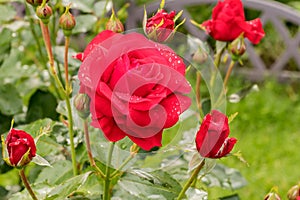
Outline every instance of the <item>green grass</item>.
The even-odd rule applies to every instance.
[[[278,186],[282,198],[286,200],[286,194],[289,188],[300,181],[300,172],[299,168],[300,162],[299,148],[300,144],[300,94],[295,92],[299,90],[299,85],[293,88],[291,85],[281,85],[272,81],[268,81],[260,87],[260,91],[249,94],[247,97],[237,104],[228,103],[227,108],[228,115],[236,112],[240,113],[230,125],[231,129],[231,136],[237,138],[238,142],[233,152],[242,151],[243,156],[251,166],[248,167],[233,157],[225,158],[220,161],[231,167],[237,168],[248,181],[248,185],[242,189],[237,191],[241,199],[263,199],[264,195],[268,193],[273,186]],[[238,85],[241,87],[241,81],[235,81],[233,77],[230,82],[234,82],[230,88],[236,89]],[[224,192],[215,188],[214,193],[220,194]]]

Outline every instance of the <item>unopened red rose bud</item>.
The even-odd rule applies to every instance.
[[[67,8],[66,6],[66,10],[64,14],[60,17],[59,22],[59,26],[63,29],[64,35],[68,37],[69,36],[72,34],[72,31],[76,24],[76,22],[74,16],[70,13],[69,9],[70,9],[69,5]]]
[[[25,1],[34,7],[36,7],[42,4],[43,2],[43,0],[27,0]],[[46,0],[47,3],[49,0]]]
[[[288,199],[291,200],[298,200],[296,199],[300,197],[300,183],[297,185],[296,185],[289,189],[288,193],[287,194]]]
[[[36,10],[36,15],[41,19],[44,24],[48,24],[49,22],[49,20],[52,15],[52,9],[49,5],[45,4],[46,5],[41,4],[43,5],[38,6]]]
[[[4,144],[3,151],[6,151],[8,155],[8,159],[4,158],[4,159],[7,163],[8,164],[15,167],[22,167],[28,164],[32,159],[32,158],[36,156],[36,148],[34,140],[31,135],[22,130],[19,130],[12,128],[9,132],[6,139]]]
[[[79,116],[84,119],[85,119],[89,116],[90,112],[90,99],[88,95],[79,93],[75,96],[73,104],[77,111]]]
[[[106,29],[118,33],[124,32],[124,27],[122,23],[116,16],[114,10],[112,10],[112,14],[109,20],[106,24]]]
[[[229,45],[229,49],[231,53],[234,60],[238,60],[245,52],[246,50],[246,46],[244,42],[244,38],[243,34],[241,35],[232,42]]]

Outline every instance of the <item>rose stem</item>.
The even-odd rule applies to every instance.
[[[136,152],[131,152],[130,154],[118,168],[118,169],[115,170],[111,175],[111,179],[112,179],[126,166],[135,156],[137,151],[139,150],[139,147],[135,150]],[[137,144],[132,144],[135,145]]]
[[[113,151],[115,143],[111,141],[108,153],[107,161],[106,166],[106,170],[104,182],[104,187],[103,200],[109,200],[110,198],[110,193],[109,195],[110,191],[109,192],[110,188],[110,166],[112,158]]]
[[[57,75],[57,73],[54,66],[54,60],[51,45],[49,32],[47,24],[46,26],[40,19],[40,25],[43,37],[47,52],[50,66],[50,71],[56,82],[58,86],[60,91],[63,93],[65,93],[63,86]]]
[[[199,112],[200,121],[201,123],[202,119],[201,114],[203,114],[202,112],[201,97],[200,91],[201,81],[201,74],[198,70],[197,72],[196,85],[195,91],[196,89],[196,99],[197,107],[200,113]]]
[[[91,166],[96,170],[98,174],[101,178],[105,178],[105,176],[101,170],[100,170],[96,164],[94,159],[92,153],[90,142],[88,127],[88,123],[86,119],[84,120],[83,121],[84,129],[84,133],[86,145],[87,150],[88,154],[89,161]]]
[[[65,44],[64,59],[65,77],[65,99],[68,112],[68,122],[69,135],[70,141],[71,155],[73,170],[73,174],[74,176],[78,174],[76,159],[76,153],[74,143],[73,121],[72,111],[69,94],[71,93],[71,88],[69,84],[68,66],[68,57],[69,37],[65,37]]]
[[[224,82],[224,88],[226,91],[226,86],[227,84],[231,73],[235,63],[232,59],[230,63],[230,64],[225,77]]]
[[[203,159],[199,165],[194,171],[187,182],[186,183],[179,194],[177,198],[177,200],[181,200],[184,197],[185,193],[187,190],[191,185],[197,177],[200,171],[204,165],[205,163],[205,159]]]
[[[24,172],[24,168],[23,168],[19,170],[19,174],[25,187],[31,196],[33,200],[38,200],[38,199],[32,189]]]

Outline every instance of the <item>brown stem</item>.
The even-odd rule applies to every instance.
[[[234,66],[235,62],[232,60],[226,74],[224,81],[224,87],[226,90],[226,86],[228,82],[230,75]]]
[[[32,189],[24,172],[24,168],[22,168],[19,172],[19,174],[25,187],[31,196],[33,200],[38,200],[38,199]]]
[[[83,121],[84,125],[84,133],[86,145],[88,156],[90,164],[96,171],[100,176],[101,178],[105,178],[105,176],[101,170],[100,170],[96,164],[94,159],[92,153],[90,142],[88,127],[88,123],[87,120],[85,120]]]
[[[50,36],[48,26],[46,25],[40,20],[40,25],[42,32],[43,37],[46,48],[49,61],[50,66],[52,71],[51,71],[55,76],[56,72],[56,71],[54,67],[54,59],[51,46]]]

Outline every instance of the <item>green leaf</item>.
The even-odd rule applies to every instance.
[[[64,182],[56,187],[48,194],[46,199],[48,200],[59,199],[64,199],[68,198],[68,196],[77,190],[83,185],[84,185],[88,178],[92,173],[93,172],[87,172],[87,173],[80,175],[74,177]]]
[[[198,188],[189,188],[186,192],[187,199],[190,200],[207,200],[208,198],[208,193],[206,191],[197,189]]]
[[[22,100],[17,90],[13,84],[0,84],[0,112],[6,115],[12,115],[20,113],[22,110]]]
[[[221,53],[226,47],[227,46],[227,42],[216,41],[216,50],[217,54]]]
[[[75,34],[80,33],[84,33],[89,31],[92,30],[93,27],[97,20],[97,17],[93,15],[85,14],[87,15],[81,15],[77,17],[76,18],[76,25],[73,30],[72,33]]]
[[[10,51],[10,47],[11,41],[13,37],[12,36],[12,32],[8,29],[4,28],[6,29],[3,29],[0,33],[0,38],[5,38],[5,40],[0,40],[0,47],[1,45],[0,52],[0,63],[2,63],[3,59],[5,59],[7,57],[7,53]]]
[[[240,200],[239,195],[238,194],[234,194],[229,196],[223,197],[221,197],[220,200]]]
[[[173,200],[178,195],[181,190],[181,185],[166,172],[162,171],[158,171],[148,172],[140,170],[135,170],[130,173],[128,173],[123,177],[119,180],[118,184],[121,188],[129,193],[135,197],[139,197],[139,199],[160,199]]]
[[[245,179],[240,173],[238,170],[231,168],[224,166],[226,165],[217,164],[210,174],[206,175],[202,180],[208,187],[212,187],[217,186],[226,189],[234,190],[239,189],[247,185],[247,181]]]
[[[107,13],[108,11],[112,9],[112,4],[110,0],[108,4],[106,4],[106,0],[99,0],[101,1],[97,1],[94,5],[93,10],[96,16],[101,17],[103,16],[103,12]],[[107,5],[105,9],[104,6],[106,5]]]
[[[52,165],[54,166],[50,168],[51,167],[44,168],[39,175],[36,180],[35,183],[46,183],[53,186],[61,183],[64,181],[65,181],[72,177],[72,165],[70,161],[66,160],[60,160],[62,161],[58,161]]]
[[[58,113],[56,112],[57,102],[57,101],[54,95],[47,91],[43,91],[39,89],[32,95],[29,101],[28,109],[26,115],[26,120],[27,122],[31,122],[39,119],[46,118],[57,119],[58,117]]]
[[[43,166],[45,166],[52,167],[48,161],[42,157],[37,154],[36,155],[32,160],[32,162],[33,162],[38,165]]]
[[[93,7],[94,1],[92,0],[87,0],[83,1],[79,0],[74,0],[70,1],[72,2],[72,8],[80,10],[85,13],[90,13],[94,10],[92,9]],[[76,26],[78,26],[77,24]],[[77,20],[76,21],[77,23]]]
[[[14,19],[15,15],[16,15],[16,11],[14,10],[13,6],[10,5],[10,4],[6,4],[4,5],[0,5],[0,14],[1,12],[0,19],[0,23],[6,22],[11,20]]]

